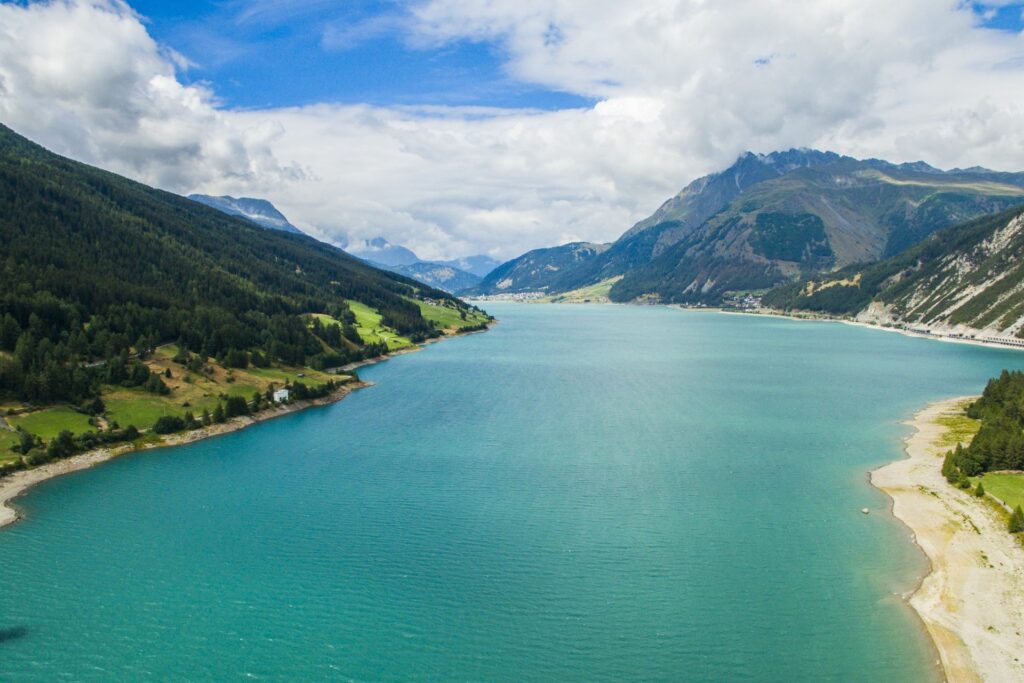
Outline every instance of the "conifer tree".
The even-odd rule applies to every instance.
[[[1014,510],[1010,517],[1008,527],[1010,533],[1019,533],[1024,531],[1024,512],[1018,504]]]

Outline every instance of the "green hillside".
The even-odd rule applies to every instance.
[[[81,431],[82,407],[97,398],[146,391],[151,399],[166,396],[156,372],[157,348],[173,342],[181,365],[194,375],[226,378],[225,371],[334,367],[387,352],[386,340],[359,336],[355,306],[371,309],[382,325],[411,344],[454,330],[423,315],[423,301],[437,302],[475,322],[456,327],[472,327],[488,320],[487,315],[446,293],[395,274],[384,272],[308,236],[269,230],[192,201],[59,156],[0,126],[0,351],[0,402],[13,414],[7,422],[50,433],[54,420],[30,415],[35,409],[60,404],[78,416],[62,424]],[[326,315],[340,323],[316,328],[306,323],[309,313]],[[263,390],[270,380],[250,382],[246,389]],[[214,394],[230,396],[229,387],[221,386]]]

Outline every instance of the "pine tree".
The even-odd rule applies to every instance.
[[[952,451],[948,451],[945,456],[942,468],[942,475],[946,478],[948,482],[953,483],[958,479],[958,475]]]
[[[985,490],[982,482],[979,481],[975,490],[974,495],[979,498],[983,498],[985,495]]]
[[[219,424],[224,422],[226,418],[224,408],[222,404],[218,403],[214,411],[212,418],[214,422]]]
[[[1010,533],[1019,533],[1024,531],[1024,512],[1018,504],[1014,510],[1010,517],[1008,527]]]

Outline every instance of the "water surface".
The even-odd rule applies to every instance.
[[[894,594],[910,589],[926,565],[904,528],[885,513],[889,501],[866,483],[866,470],[900,455],[901,421],[931,400],[978,391],[1001,368],[1023,366],[1021,353],[941,343],[846,326],[640,307],[490,305],[503,322],[490,332],[446,342],[360,371],[378,385],[331,405],[188,446],[143,453],[44,484],[20,502],[29,519],[0,532],[0,681],[96,680],[621,681],[931,680],[934,656],[913,615]]]

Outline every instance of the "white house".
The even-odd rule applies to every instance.
[[[282,403],[289,400],[290,395],[290,391],[286,388],[276,390],[273,394],[273,398],[274,402],[278,403]]]

